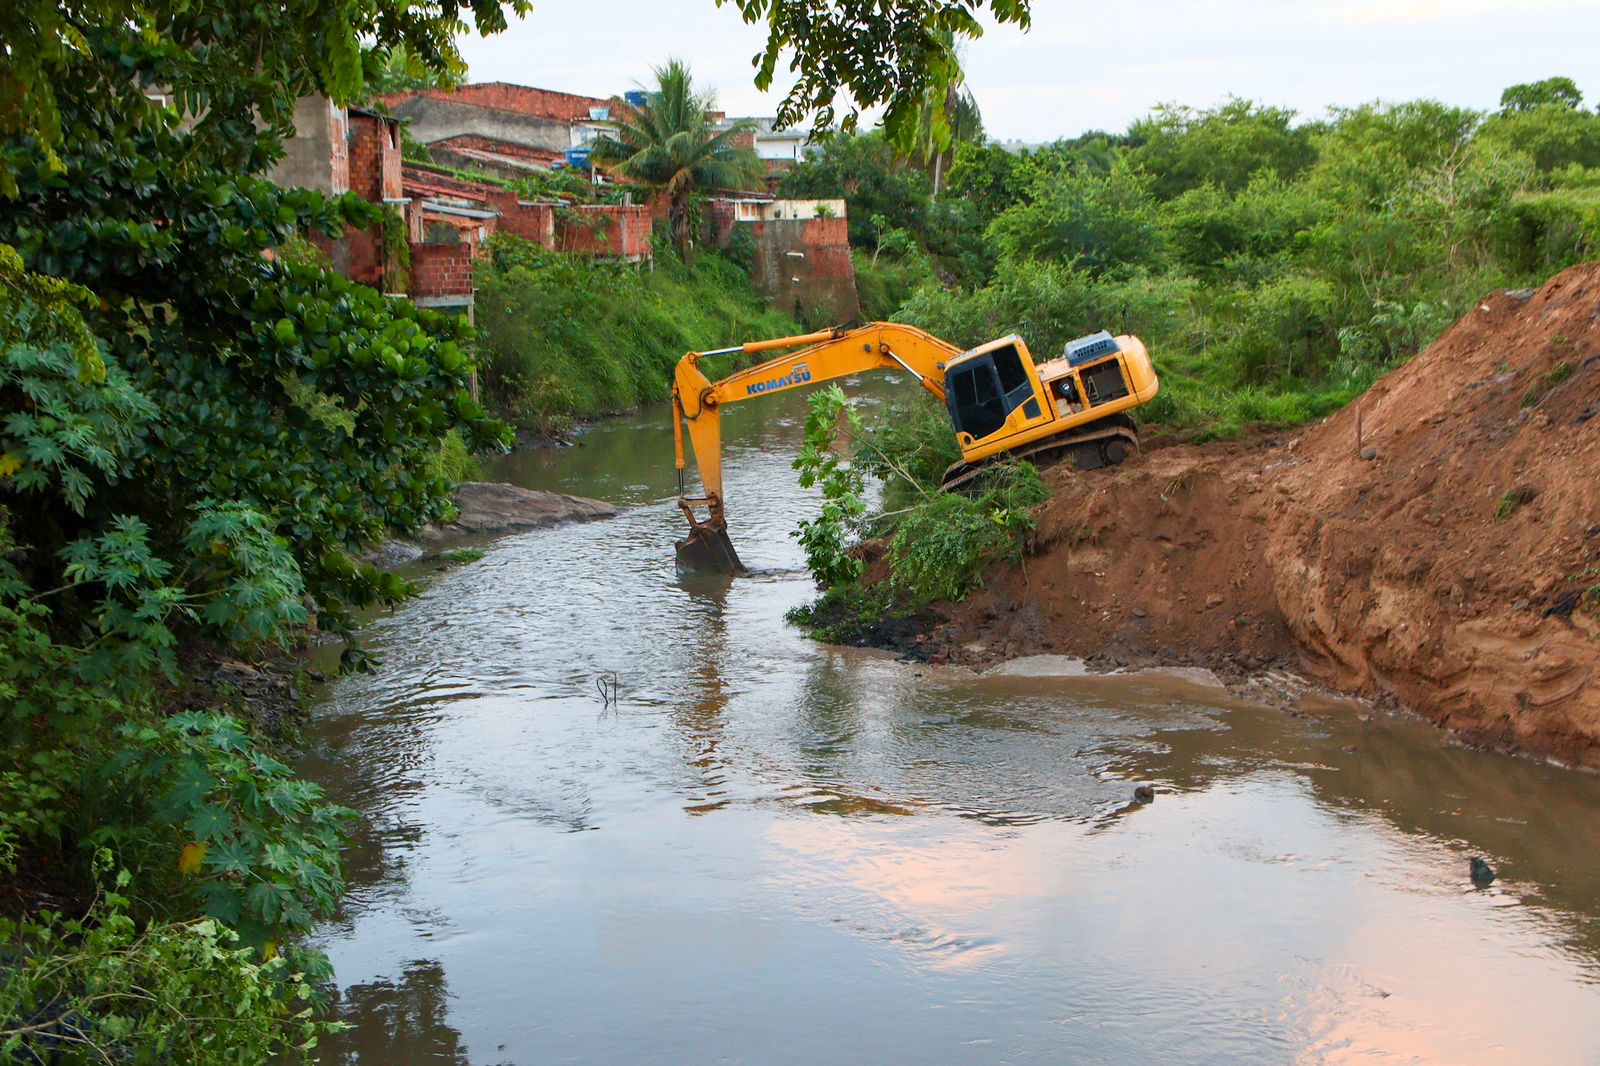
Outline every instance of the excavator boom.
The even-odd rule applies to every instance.
[[[941,401],[945,398],[942,369],[944,362],[961,354],[961,350],[916,328],[893,323],[875,323],[839,327],[810,334],[759,341],[711,351],[687,353],[676,367],[673,394],[676,455],[680,491],[679,504],[691,526],[690,535],[678,544],[678,564],[685,569],[741,573],[744,569],[727,535],[724,508],[721,455],[721,410],[726,405],[875,369],[905,370]],[[798,349],[712,383],[698,365],[702,358],[733,354],[751,354],[792,348]],[[703,495],[690,497],[685,486],[685,426],[700,470]],[[705,510],[704,520],[697,513],[697,507]]]
[[[685,355],[675,370],[673,397],[679,505],[690,524],[690,535],[678,544],[679,568],[736,574],[744,571],[727,533],[722,476],[721,413],[723,406],[875,369],[901,369],[946,404],[963,460],[946,471],[944,486],[953,489],[975,482],[986,465],[1007,454],[1044,462],[1071,459],[1086,468],[1118,462],[1139,448],[1134,425],[1125,412],[1155,397],[1159,386],[1147,351],[1137,337],[1097,333],[1069,343],[1062,357],[1036,366],[1022,338],[1012,335],[965,351],[912,326],[875,321]],[[788,353],[712,383],[698,364],[707,356],[784,351]],[[702,495],[690,496],[685,481],[686,430],[700,468]]]

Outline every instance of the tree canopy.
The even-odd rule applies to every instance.
[[[1551,77],[1536,82],[1513,85],[1504,90],[1501,97],[1501,107],[1503,111],[1513,112],[1526,111],[1549,106],[1576,109],[1582,104],[1582,94],[1574,81],[1567,77]]]
[[[661,190],[669,198],[671,227],[680,255],[686,253],[689,237],[690,195],[704,189],[742,189],[759,187],[764,171],[751,145],[738,143],[755,131],[749,122],[736,122],[719,132],[712,119],[715,103],[714,93],[696,88],[688,66],[675,58],[654,70],[656,83],[641,106],[624,108],[610,123],[610,132],[595,139],[592,147],[594,163],[621,176]]]

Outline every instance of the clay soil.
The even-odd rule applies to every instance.
[[[1600,770],[1600,263],[1566,270],[1535,293],[1498,293],[1484,300],[1426,351],[1379,381],[1362,400],[1307,430],[1223,444],[1158,448],[1112,471],[1048,471],[1054,496],[1040,509],[1036,541],[1024,567],[1000,569],[926,637],[923,648],[936,657],[975,665],[1038,652],[1073,654],[1107,667],[1191,662],[1237,678],[1278,665],[1339,691],[1398,702],[1475,743]]]

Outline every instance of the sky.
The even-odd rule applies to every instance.
[[[1321,118],[1328,107],[1429,97],[1457,105],[1491,110],[1505,86],[1560,74],[1576,79],[1590,107],[1600,103],[1600,0],[1278,0],[1273,4],[1228,0],[1033,0],[1034,27],[1026,34],[1012,27],[993,27],[966,48],[966,74],[991,138],[1039,143],[1097,128],[1118,132],[1162,102],[1211,107],[1235,95]],[[462,39],[472,81],[503,81],[605,97],[648,82],[650,67],[674,56],[688,61],[699,82],[716,87],[721,108],[735,115],[772,115],[781,96],[756,92],[751,61],[765,41],[764,27],[744,25],[736,9],[707,0],[535,0],[535,12],[498,37]]]

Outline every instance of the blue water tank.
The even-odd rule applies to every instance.
[[[648,102],[649,97],[647,92],[642,90],[632,90],[624,93],[624,99],[630,106],[635,108],[644,107]]]

